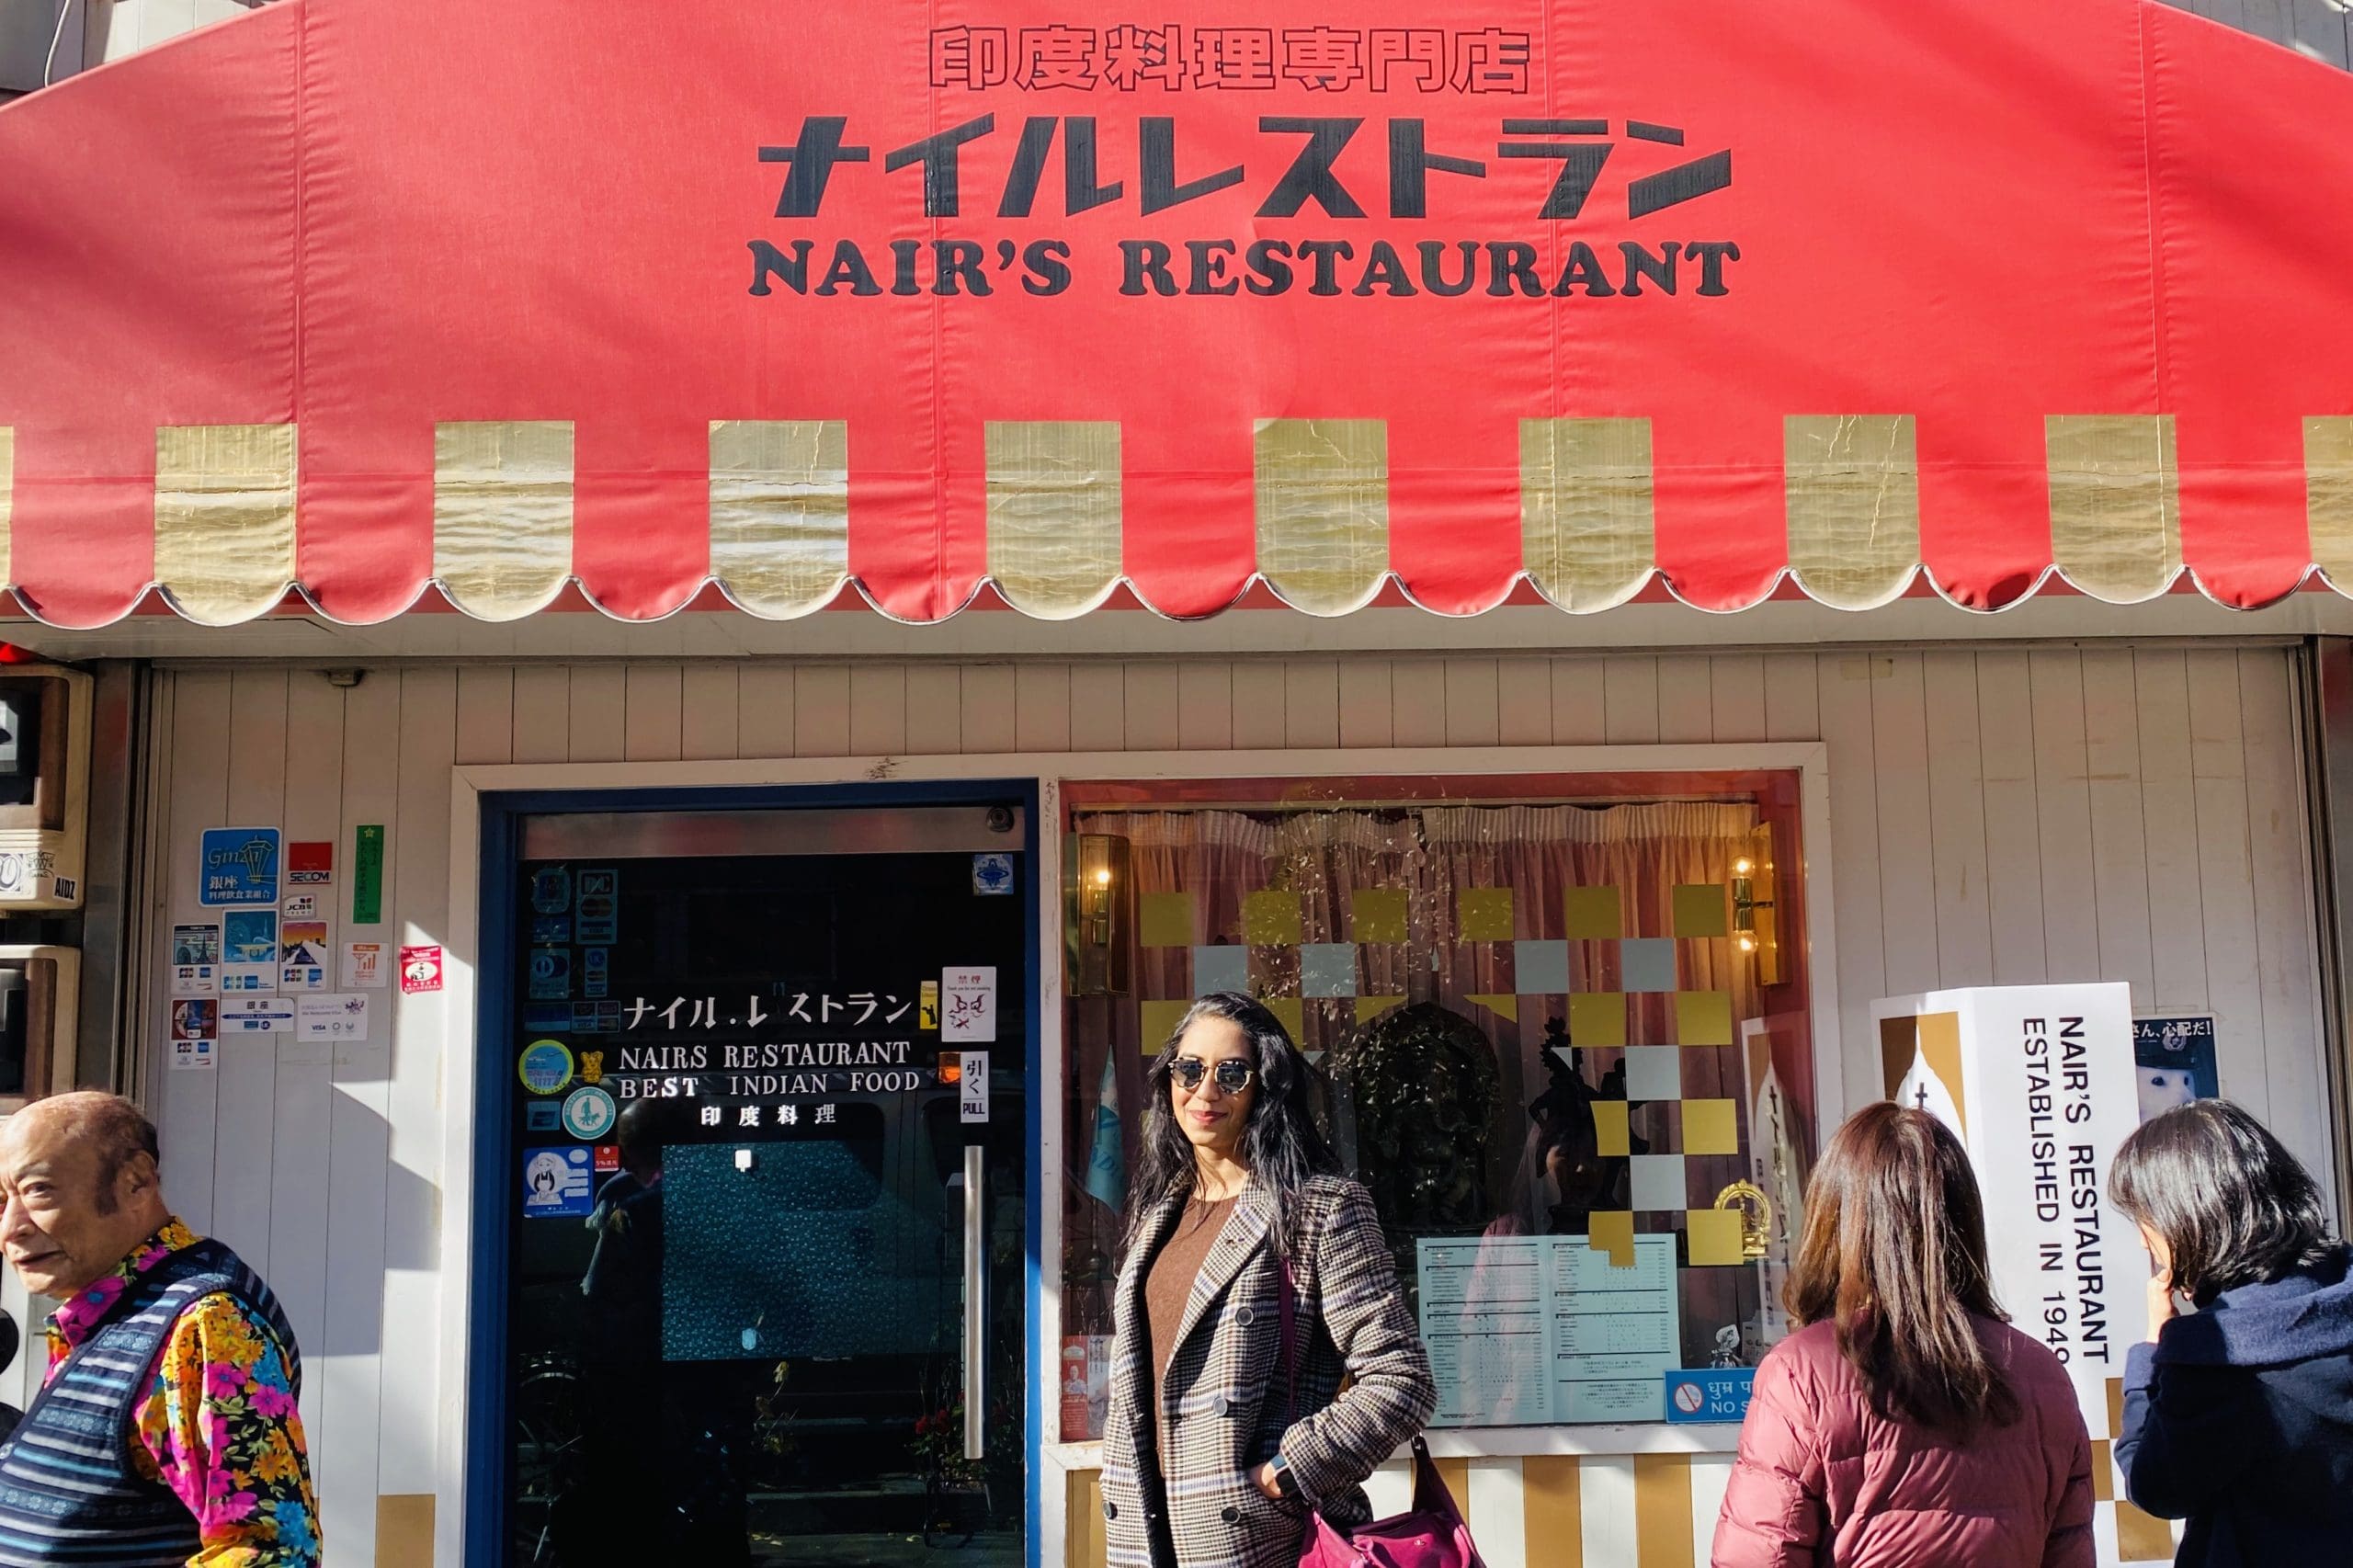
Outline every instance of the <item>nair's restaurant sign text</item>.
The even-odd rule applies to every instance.
[[[1536,33],[1501,27],[1351,27],[1340,13],[1278,27],[1124,23],[934,27],[927,38],[928,97],[904,105],[809,104],[756,151],[772,174],[764,222],[747,240],[750,293],[831,300],[983,298],[1006,290],[1047,298],[1090,287],[1143,298],[1245,296],[1632,299],[1728,294],[1742,248],[1707,199],[1733,182],[1733,152],[1720,129],[1686,125],[1658,106],[1548,103]],[[923,217],[989,233],[909,233],[917,191]]]

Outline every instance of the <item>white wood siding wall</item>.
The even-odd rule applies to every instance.
[[[2348,54],[2348,16],[2341,0],[2166,0],[2170,4],[2234,28],[2253,34],[2341,69],[2353,61],[2353,54]]]
[[[2097,975],[2131,981],[2138,1007],[2217,1016],[2224,1092],[2247,1103],[2316,1166],[2328,1158],[2305,832],[2289,653],[2217,646],[1566,658],[1311,658],[1239,662],[948,665],[590,664],[376,669],[347,691],[309,670],[197,668],[168,674],[170,885],[157,892],[157,931],[195,917],[197,835],[205,826],[282,824],[290,838],[334,838],[335,940],[434,941],[446,927],[451,764],[1111,750],[1825,740],[1830,747],[1836,937],[1846,1028],[1864,1028],[1872,998],[1931,987]],[[273,1279],[308,1353],[305,1402],[335,1562],[351,1568],[375,1562],[378,1499],[434,1491],[435,1428],[438,1103],[446,1041],[465,1033],[435,995],[408,997],[380,992],[374,1040],[324,1066],[280,1065],[270,1049],[231,1040],[217,1074],[156,1074],[171,1198],[193,1225],[224,1237]],[[384,927],[347,929],[352,830],[364,822],[388,825]],[[164,1037],[165,999],[155,985],[153,1035]]]

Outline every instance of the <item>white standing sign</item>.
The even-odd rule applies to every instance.
[[[2107,1182],[2113,1156],[2138,1122],[2130,989],[2123,983],[1960,989],[1875,1003],[1884,1087],[1893,1098],[1935,1114],[1960,1135],[1968,1151],[1984,1199],[1989,1264],[1997,1300],[2018,1328],[2046,1344],[2069,1369],[2092,1438],[2106,1463],[2112,1396],[2120,1386],[2128,1349],[2144,1335],[2147,1265],[2134,1228],[2107,1199]],[[2117,1504],[2101,1504],[2096,1524],[2101,1564],[2119,1564]]]

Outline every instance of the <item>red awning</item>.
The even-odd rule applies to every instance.
[[[1495,606],[1525,579],[1565,609],[1607,608],[1653,583],[1711,610],[1753,605],[1789,578],[1825,603],[1868,608],[1926,580],[1962,605],[1999,608],[2053,577],[2120,602],[2167,592],[2183,572],[2222,603],[2263,605],[2322,570],[2353,580],[2353,77],[2141,0],[1847,0],[1280,4],[1256,0],[1133,9],[1068,0],[769,6],[710,0],[588,11],[570,0],[285,0],[0,109],[0,574],[27,611],[59,625],[104,624],[158,591],[189,618],[225,623],[272,611],[291,587],[344,622],[392,617],[435,588],[474,615],[516,617],[577,588],[614,616],[658,617],[716,587],[758,615],[801,614],[854,588],[895,618],[942,619],[991,583],[1018,608],[1063,617],[1124,595],[1173,616],[1212,613],[1260,581],[1302,609],[1341,614],[1390,589],[1449,615]]]

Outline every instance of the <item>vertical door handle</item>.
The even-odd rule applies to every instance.
[[[983,1457],[984,1418],[984,1320],[985,1206],[983,1201],[984,1148],[969,1144],[964,1151],[964,1373],[965,1458],[976,1461]]]

